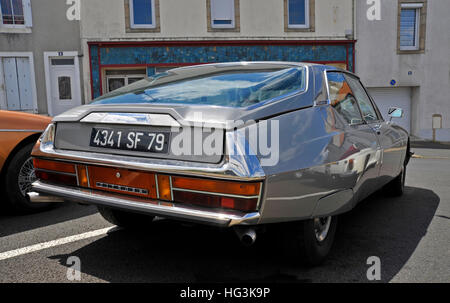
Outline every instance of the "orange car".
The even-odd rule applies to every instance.
[[[6,199],[0,199],[0,201],[8,203],[14,210],[22,212],[29,212],[49,206],[45,203],[39,204],[29,202],[28,192],[31,188],[31,184],[35,179],[33,163],[30,154],[34,145],[51,120],[51,118],[27,113],[0,110],[0,187],[2,194]]]

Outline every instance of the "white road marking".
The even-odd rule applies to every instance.
[[[0,261],[16,257],[22,255],[27,254],[45,249],[62,245],[98,236],[105,235],[112,230],[117,228],[115,225],[114,227],[110,227],[80,234],[58,239],[25,247],[5,252],[0,253]]]

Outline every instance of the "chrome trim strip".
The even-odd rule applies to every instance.
[[[50,170],[37,168],[37,169],[34,170],[39,171],[50,173],[54,173],[63,175],[74,176],[77,178],[77,183],[78,181],[78,177],[76,172],[75,174],[71,173],[63,172]],[[77,171],[76,165],[75,168]]]
[[[171,201],[172,201],[174,200],[173,193],[172,177],[173,176],[169,176],[169,180],[171,193]]]
[[[188,192],[205,194],[217,196],[223,196],[236,198],[251,199],[259,198],[259,196],[246,196],[230,194],[217,193],[204,191],[194,190],[178,188],[172,187],[172,190],[179,191]]]
[[[90,184],[89,169],[89,168],[86,164],[85,168],[86,170],[86,174],[88,186],[89,188],[91,187]]]
[[[159,193],[158,177],[156,176],[159,176],[155,173],[154,175],[155,177],[156,191],[157,195],[157,199],[158,199],[160,198]]]
[[[251,213],[244,213],[236,211],[222,211],[220,212],[199,207],[183,206],[176,204],[169,206],[165,205],[161,202],[154,200],[145,200],[131,197],[127,198],[121,195],[117,195],[84,189],[80,189],[64,186],[56,186],[37,181],[32,184],[33,191],[40,193],[56,196],[63,197],[70,200],[79,201],[93,204],[119,208],[166,217],[172,217],[180,219],[208,224],[230,227],[236,225],[257,224],[261,215],[257,212]],[[150,201],[156,204],[148,203]]]
[[[181,127],[180,123],[176,121],[173,117],[167,114],[151,114],[141,113],[103,112],[94,112],[89,114],[80,120],[80,122],[85,123],[115,124],[138,125],[164,126],[173,127]]]
[[[76,175],[77,185],[80,186],[79,179],[79,178],[78,174],[79,176],[78,165],[74,165],[76,173]]]
[[[42,132],[45,130],[36,130],[20,129],[0,129],[0,132]]]
[[[261,206],[262,194],[263,182],[261,182],[260,185],[259,196],[258,194],[257,209],[259,210]]]

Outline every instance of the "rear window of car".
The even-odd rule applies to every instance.
[[[199,105],[212,105],[234,107],[247,107],[261,102],[279,97],[295,92],[305,90],[306,83],[305,76],[306,72],[304,67],[288,67],[284,68],[259,70],[237,70],[204,74],[188,79],[184,78],[178,81],[164,81],[164,77],[171,78],[170,71],[167,75],[161,74],[147,80],[142,81],[142,83],[146,82],[148,86],[140,88],[146,103],[196,104]],[[101,101],[109,96],[105,96],[93,103],[109,103]]]

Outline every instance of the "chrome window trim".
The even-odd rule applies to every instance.
[[[181,127],[180,123],[176,121],[173,117],[167,114],[155,114],[139,113],[117,112],[92,112],[87,115],[80,120],[80,122],[85,123],[112,124],[139,125],[163,126],[174,127]]]

